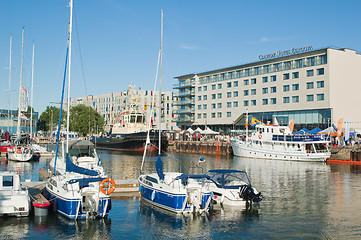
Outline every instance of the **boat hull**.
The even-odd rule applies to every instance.
[[[256,148],[251,145],[244,142],[235,141],[231,141],[233,152],[235,156],[245,157],[250,158],[273,159],[279,160],[296,161],[319,162],[325,162],[327,158],[331,156],[331,152],[310,153],[306,153],[294,151],[293,152],[289,151],[274,151],[270,149],[266,149]]]
[[[6,153],[8,154],[8,159],[10,160],[22,162],[26,162],[32,160],[32,159],[34,155],[31,153],[24,154],[11,152]]]

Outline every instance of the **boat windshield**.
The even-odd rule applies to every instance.
[[[240,171],[228,171],[222,172],[224,171],[216,172],[211,171],[206,174],[217,184],[223,187],[228,187],[246,185],[251,185],[247,176],[246,172]]]

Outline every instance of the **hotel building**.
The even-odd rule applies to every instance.
[[[174,85],[174,89],[178,91],[177,114],[178,125],[182,130],[192,126],[210,126],[213,130],[222,131],[227,133],[234,129],[244,129],[246,111],[252,116],[266,123],[276,117],[280,124],[286,124],[294,118],[296,130],[305,127],[311,129],[318,126],[323,129],[342,118],[351,122],[351,129],[361,128],[361,112],[357,108],[361,103],[360,93],[361,87],[361,55],[355,51],[350,49],[323,48],[315,50],[310,46],[301,48],[275,52],[271,54],[258,56],[259,61],[195,74],[188,74],[177,77],[178,83]]]
[[[135,89],[134,85],[130,85],[128,90],[100,95],[94,95],[78,98],[74,98],[70,100],[72,107],[82,104],[90,106],[97,111],[100,115],[104,117],[105,123],[105,130],[109,131],[111,126],[116,123],[118,116],[125,111],[133,111],[145,114],[147,120],[149,118],[150,112],[150,108],[153,98],[155,102],[154,113],[152,118],[154,124],[158,124],[158,117],[161,116],[161,124],[162,130],[173,130],[178,129],[175,122],[173,122],[173,96],[172,92],[162,92],[162,98],[161,115],[158,114],[157,110],[158,110],[157,106],[159,101],[159,91],[154,92],[140,89]]]

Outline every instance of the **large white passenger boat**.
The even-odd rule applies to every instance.
[[[294,161],[306,161],[323,162],[332,155],[327,147],[329,140],[328,135],[318,134],[305,134],[299,135],[293,134],[288,126],[270,125],[256,125],[256,131],[252,133],[251,137],[242,140],[235,138],[231,139],[232,148],[235,156],[255,158],[274,159]]]

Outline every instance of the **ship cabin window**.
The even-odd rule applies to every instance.
[[[273,133],[273,129],[271,129],[271,133]]]
[[[148,176],[146,176],[146,180],[147,180],[154,183],[158,183],[158,180],[155,178]]]
[[[299,143],[298,146],[299,150],[301,147]]]
[[[267,133],[269,133],[269,128],[267,128]]]
[[[12,187],[13,185],[13,176],[3,176],[2,179],[2,186],[5,187]]]

